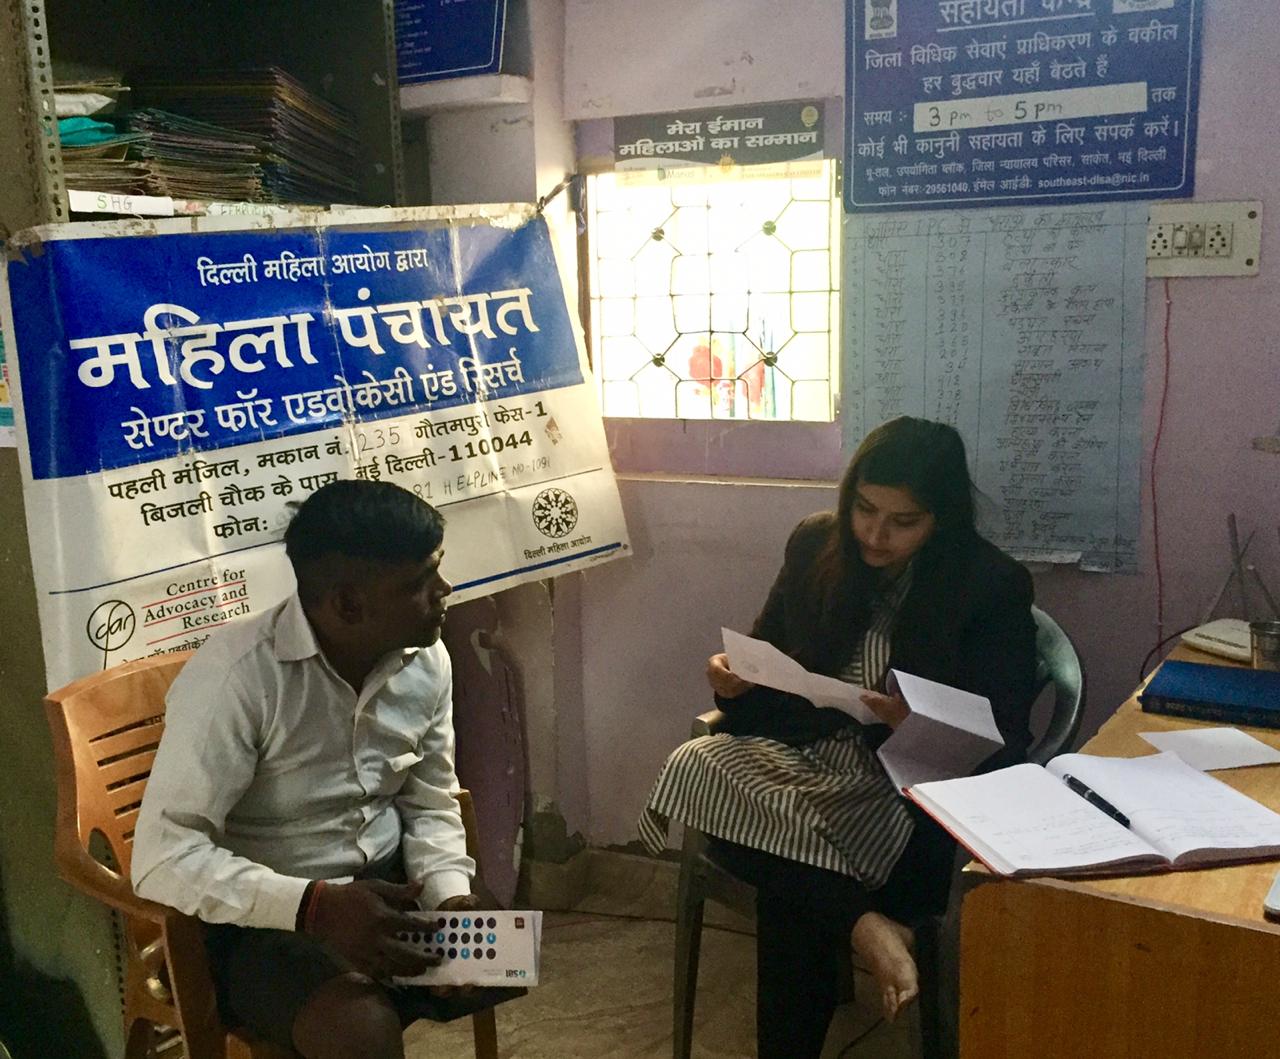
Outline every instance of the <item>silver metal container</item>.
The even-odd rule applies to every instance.
[[[1280,671],[1280,620],[1250,622],[1251,665],[1256,669]]]

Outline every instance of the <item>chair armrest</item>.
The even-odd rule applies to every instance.
[[[271,1055],[286,1054],[273,1051],[261,1051],[255,1046],[251,1050],[231,1052],[227,1045],[227,1030],[221,1022],[217,1008],[216,991],[210,972],[204,939],[204,927],[197,918],[166,908],[161,936],[163,944],[160,952],[143,951],[147,975],[144,988],[159,1003],[172,1004],[179,1015],[186,1056]]]
[[[692,738],[716,734],[724,724],[725,715],[720,709],[713,709],[697,716],[692,723],[691,734]]]
[[[67,835],[63,830],[55,840],[55,858],[60,876],[83,893],[125,914],[161,924],[175,912],[169,907],[140,897],[134,893],[129,879],[111,870],[91,856],[78,842],[73,835]]]
[[[466,852],[476,863],[478,876],[480,867],[479,860],[479,836],[477,820],[472,797],[468,788],[460,788],[454,796],[459,805],[460,814],[466,836]]]

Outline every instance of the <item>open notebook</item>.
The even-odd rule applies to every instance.
[[[1003,875],[1125,874],[1141,871],[1196,867],[1280,856],[1280,815],[1168,753],[1137,758],[1106,758],[1081,754],[1060,755],[1044,767],[1026,763],[979,776],[917,784],[906,793],[993,871]],[[1127,827],[1068,787],[1063,776],[1072,776],[1129,819]]]

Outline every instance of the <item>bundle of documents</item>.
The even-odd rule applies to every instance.
[[[145,190],[148,172],[146,167],[130,155],[131,146],[146,138],[146,134],[120,132],[111,120],[74,113],[59,117],[58,126],[65,180],[69,186],[80,190],[140,193]]]
[[[919,784],[906,793],[991,870],[1006,876],[1124,873],[1199,867],[1280,856],[1280,815],[1169,753],[1136,758],[1107,758],[1082,754],[1062,754],[1045,766],[1022,764],[983,775]]]
[[[84,146],[62,146],[62,157],[65,182],[69,188],[86,191],[99,191],[126,194],[142,194],[147,192],[149,171],[145,163],[129,157],[129,140],[123,137],[120,141]]]
[[[262,146],[242,134],[213,125],[152,108],[131,112],[127,122],[129,130],[138,136],[130,150],[131,157],[143,160],[146,173],[146,191],[150,194],[183,198],[257,201],[263,197],[263,171],[266,154]]]
[[[269,201],[322,203],[357,199],[357,159],[359,143],[350,115],[311,92],[285,72],[273,66],[241,70],[141,72],[132,79],[134,101],[220,127],[260,154],[262,189],[255,197]]]

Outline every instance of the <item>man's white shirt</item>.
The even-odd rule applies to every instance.
[[[131,865],[136,893],[207,921],[293,930],[302,893],[311,879],[345,880],[402,849],[407,878],[425,883],[421,903],[431,909],[446,898],[470,892],[475,865],[465,852],[465,834],[455,798],[451,663],[443,645],[393,652],[379,661],[357,695],[324,658],[296,594],[277,607],[217,632],[184,667],[166,698],[165,728],[138,819]]]

